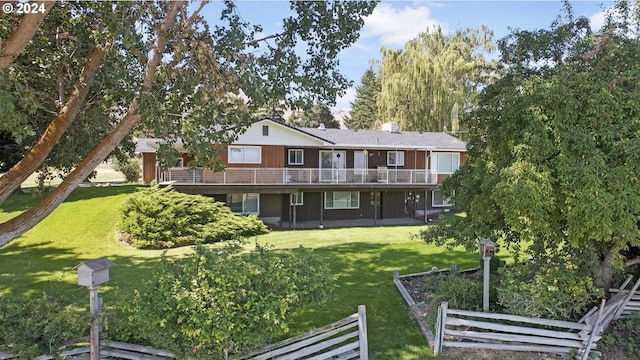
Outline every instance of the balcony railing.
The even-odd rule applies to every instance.
[[[172,168],[162,174],[161,181],[172,182],[179,184],[223,184],[228,185],[243,184],[254,185],[259,184],[270,185],[293,184],[368,184],[377,183],[400,184],[437,184],[438,178],[436,171],[422,169],[416,170],[386,168],[370,169],[328,169],[306,168],[228,168],[222,172],[214,172],[204,169]]]

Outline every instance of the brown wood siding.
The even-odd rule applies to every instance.
[[[467,162],[468,154],[465,152],[461,152],[460,155],[460,166],[462,166]]]
[[[383,219],[394,218],[401,218],[406,217],[405,213],[404,192],[394,192],[388,191],[386,192],[382,192],[382,213],[381,215]]]
[[[285,147],[282,145],[261,145],[261,164],[239,164],[235,163],[231,164],[228,163],[228,153],[227,146],[221,146],[218,158],[221,161],[229,167],[236,168],[281,168],[285,167],[286,158],[285,153]],[[257,145],[247,145],[245,146],[259,146]],[[242,146],[244,145],[237,145]]]
[[[282,195],[278,194],[260,194],[260,217],[280,217],[283,211],[281,199]]]
[[[303,192],[303,205],[296,206],[296,220],[300,221],[320,220],[321,192]],[[283,209],[282,216],[284,221],[289,221],[291,217],[290,216],[291,210],[289,194],[283,194],[282,199]]]
[[[143,182],[146,184],[152,183],[151,182],[156,179],[156,157],[154,153],[142,153],[143,170]]]

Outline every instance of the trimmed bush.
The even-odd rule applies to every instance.
[[[58,350],[66,340],[80,338],[89,330],[89,319],[86,313],[73,310],[70,306],[61,304],[59,300],[47,294],[43,294],[39,297],[31,297],[27,298],[15,296],[0,296],[0,350],[5,351],[18,356],[22,359],[32,359],[39,355],[49,355],[56,356]]]
[[[170,187],[161,188],[157,187],[151,187],[142,190],[131,196],[126,202],[122,210],[122,217],[119,228],[125,240],[133,246],[142,249],[158,249],[192,245],[198,243],[211,243],[241,237],[253,236],[266,233],[269,229],[254,215],[241,215],[234,213],[224,204],[200,195],[192,195],[176,192]]]
[[[106,321],[112,326],[105,330],[124,341],[141,342],[174,352],[180,358],[207,359],[223,359],[228,354],[263,346],[274,340],[275,336],[288,330],[287,319],[295,311],[307,307],[324,299],[333,289],[335,278],[330,272],[327,262],[304,249],[285,254],[276,253],[256,244],[256,248],[248,253],[242,253],[242,248],[237,242],[220,248],[210,249],[198,244],[194,254],[186,258],[171,261],[163,257],[160,270],[127,300],[121,302],[125,320]]]

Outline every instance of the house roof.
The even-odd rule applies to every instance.
[[[410,149],[444,151],[466,151],[466,142],[444,132],[411,132],[376,130],[327,129],[315,128],[299,128],[265,118],[255,122],[252,126],[270,122],[317,140],[324,142],[325,146],[351,148],[388,149]],[[136,152],[151,152],[155,153],[160,139],[140,138],[137,143]],[[181,146],[179,141],[175,144]]]
[[[440,132],[395,132],[376,130],[325,129],[312,128],[299,128],[299,130],[323,139],[338,146],[353,147],[365,147],[396,148],[403,149],[410,148],[440,150],[451,150],[462,151],[466,150],[466,144],[465,142],[446,133]]]

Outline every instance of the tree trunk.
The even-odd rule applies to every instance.
[[[137,100],[134,99],[126,115],[110,133],[64,180],[53,192],[42,201],[31,209],[0,225],[0,247],[2,247],[32,228],[57,208],[76,187],[106,158],[141,119],[137,111],[139,106]],[[150,90],[155,80],[157,68],[161,61],[163,52],[169,40],[169,34],[168,30],[175,23],[178,12],[184,1],[174,1],[169,3],[161,28],[157,33],[157,38],[152,53],[147,62],[144,74],[143,84],[146,91]]]
[[[45,130],[37,142],[24,157],[0,178],[0,204],[34,172],[42,163],[50,153],[54,146],[73,122],[80,111],[83,104],[89,92],[90,88],[104,56],[104,51],[98,48],[93,48],[90,52],[87,58],[74,90],[67,102]]]
[[[603,289],[607,292],[611,287],[613,278],[615,271],[613,267],[614,260],[619,256],[619,246],[615,246],[608,250],[600,264],[598,274],[594,282],[595,286]]]
[[[18,26],[5,41],[0,41],[0,69],[5,69],[13,62],[33,37],[38,28],[48,13],[49,10],[54,6],[56,1],[44,1],[45,12],[39,13],[41,12],[24,14]],[[8,4],[12,4],[14,2],[7,2]]]

